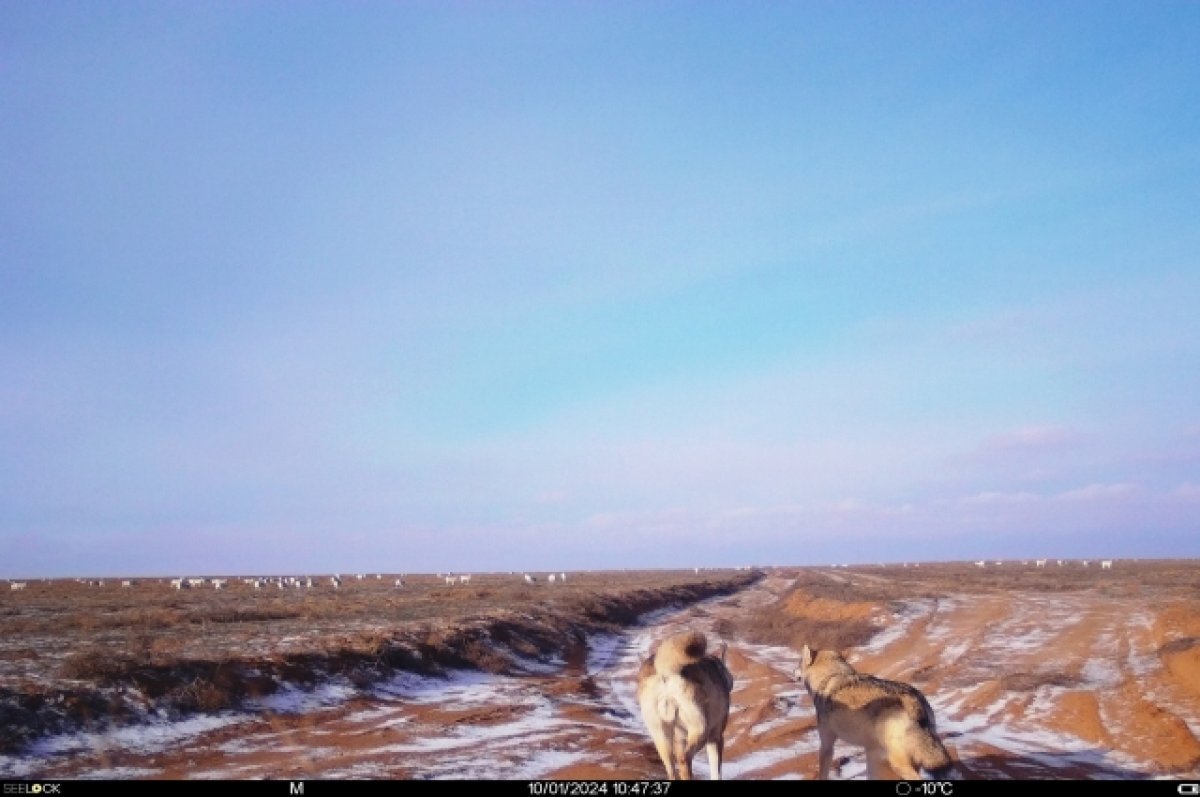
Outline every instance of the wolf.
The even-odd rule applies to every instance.
[[[885,778],[884,763],[903,779],[921,779],[921,769],[939,778],[950,778],[955,772],[955,765],[937,734],[933,710],[921,692],[910,685],[857,672],[840,653],[830,650],[812,650],[805,644],[794,677],[806,687],[814,703],[820,744],[818,778],[828,780],[835,740],[840,739],[866,749],[868,779]]]
[[[727,647],[723,642],[717,653],[709,653],[707,637],[699,631],[684,631],[668,638],[641,664],[637,676],[637,696],[643,718],[670,780],[692,780],[692,759],[702,746],[706,747],[711,779],[719,781],[724,747],[724,735],[729,716],[734,679],[725,662]]]

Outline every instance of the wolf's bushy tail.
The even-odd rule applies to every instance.
[[[684,667],[703,658],[707,650],[707,640],[704,634],[698,631],[687,631],[674,635],[662,642],[654,657],[654,668],[660,676],[678,675]]]
[[[911,752],[912,762],[915,768],[927,771],[938,779],[949,779],[956,771],[956,764],[936,734],[927,728],[922,728],[915,736]]]

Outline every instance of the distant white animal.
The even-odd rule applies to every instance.
[[[27,586],[27,582],[12,582],[10,585],[10,591],[18,591],[25,590]]]
[[[565,572],[561,573],[560,574],[560,581],[565,582],[567,579]]]
[[[130,588],[134,585],[131,580],[124,580],[120,583],[122,588]]]
[[[1038,568],[1044,568],[1047,563],[1047,559],[1039,559],[1035,561],[1035,566]]]
[[[341,584],[341,580],[339,576],[335,575],[335,576],[331,578],[331,585],[335,590],[340,588]]]
[[[1113,560],[1102,560],[1100,564],[1101,564],[1101,569],[1105,569],[1112,570]]]
[[[985,568],[987,564],[983,561],[977,561],[974,563],[976,567],[981,568]]]
[[[399,578],[395,580],[395,586],[396,588],[400,588],[404,587],[404,583],[403,580]]]
[[[1089,566],[1089,562],[1086,560],[1082,560],[1082,566],[1086,568],[1087,567]]]
[[[536,578],[527,573],[523,575],[525,583],[532,584],[536,582]]]
[[[223,589],[226,583],[227,579],[213,579],[212,582],[214,589],[219,590]]]
[[[445,585],[453,585],[457,583],[457,579],[453,576],[444,576]]]
[[[548,583],[555,583],[556,579],[556,574],[552,573],[548,575]]]

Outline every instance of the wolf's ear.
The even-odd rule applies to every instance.
[[[806,643],[801,650],[801,666],[806,667],[811,666],[815,658],[815,654]]]

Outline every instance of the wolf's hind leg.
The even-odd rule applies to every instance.
[[[678,776],[673,763],[672,754],[672,746],[673,726],[666,723],[659,723],[656,728],[652,729],[652,735],[655,747],[666,770],[667,780],[675,780]]]
[[[921,774],[915,767],[905,751],[895,751],[888,757],[887,762],[896,775],[907,780],[922,780]]]
[[[676,737],[675,753],[678,766],[680,779],[687,780],[693,779],[692,761],[695,755],[704,744],[701,733],[693,730],[688,730],[685,736],[681,734]]]
[[[888,760],[885,751],[878,749],[872,749],[868,748],[866,752],[867,778],[871,780],[884,780],[889,778],[892,773],[888,765]]]
[[[711,780],[720,780],[721,776],[720,772],[723,759],[723,739],[719,738],[708,743],[706,748],[709,764]]]

